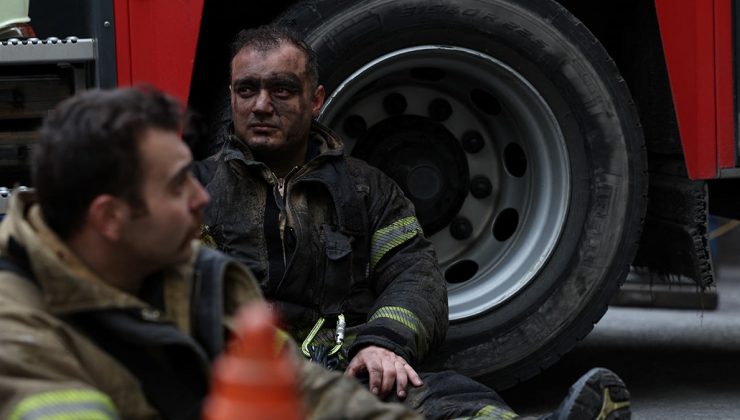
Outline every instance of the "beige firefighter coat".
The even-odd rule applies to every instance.
[[[0,271],[0,418],[30,418],[59,409],[73,415],[75,410],[93,410],[104,418],[147,419],[160,417],[150,404],[136,378],[121,364],[83,335],[60,319],[62,315],[98,308],[124,308],[137,310],[155,322],[173,322],[183,333],[191,332],[188,319],[193,263],[167,269],[164,274],[165,308],[160,312],[134,296],[110,287],[82,263],[46,226],[31,193],[18,193],[11,201],[8,214],[0,225],[0,254],[7,255],[10,238],[25,250],[38,286],[20,275],[9,271]],[[308,418],[388,419],[419,418],[402,405],[382,403],[356,382],[304,361],[296,353],[295,360]],[[229,316],[239,304],[262,298],[258,286],[247,270],[230,270],[225,281],[225,310]]]

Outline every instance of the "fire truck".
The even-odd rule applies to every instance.
[[[435,245],[449,292],[449,333],[444,345],[434,350],[423,368],[450,368],[503,387],[531,377],[552,364],[589,333],[628,276],[647,273],[655,282],[690,280],[701,290],[713,284],[713,274],[707,240],[708,212],[737,219],[740,204],[733,194],[739,179],[734,29],[739,19],[734,0],[320,0],[259,2],[236,0],[31,0],[27,13],[36,36],[5,39],[0,44],[0,185],[29,185],[28,164],[42,116],[56,103],[80,90],[149,83],[179,98],[200,116],[205,133],[193,147],[197,159],[217,151],[217,138],[228,126],[229,42],[240,29],[271,23],[288,26],[301,34],[319,55],[321,80],[329,93],[320,120],[343,137],[347,153],[374,164],[391,176],[412,200],[425,233]],[[24,0],[4,0],[7,8],[24,8]]]

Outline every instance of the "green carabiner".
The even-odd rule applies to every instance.
[[[329,351],[328,355],[333,355],[339,351],[343,345],[346,325],[344,314],[339,314],[337,318],[337,322],[335,336],[335,346]],[[302,353],[309,358],[311,357],[308,347],[315,337],[325,322],[325,318],[321,316],[304,340],[301,346]]]

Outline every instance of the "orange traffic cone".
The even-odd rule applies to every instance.
[[[295,378],[297,371],[285,355],[276,350],[276,331],[271,313],[265,305],[257,304],[240,309],[236,319],[236,335],[232,340],[226,351],[214,364],[211,393],[204,406],[204,420],[246,419],[267,420],[299,420],[305,417]]]

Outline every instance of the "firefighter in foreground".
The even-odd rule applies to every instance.
[[[231,316],[240,304],[261,300],[261,294],[250,273],[224,255],[191,241],[198,235],[202,210],[210,198],[191,173],[191,153],[178,134],[181,125],[180,108],[173,100],[153,91],[129,89],[114,91],[91,91],[61,103],[48,117],[42,130],[42,140],[34,152],[33,182],[37,190],[38,204],[33,193],[15,193],[0,229],[0,419],[72,418],[77,419],[199,419],[202,403],[208,391],[211,360],[221,352]],[[354,381],[296,357],[300,388],[309,418],[416,418],[415,414],[400,405],[383,403]]]
[[[196,172],[213,199],[205,213],[203,240],[247,265],[256,274],[266,298],[274,305],[294,338],[298,341],[305,356],[329,368],[344,370],[346,375],[366,378],[370,391],[382,398],[399,399],[429,418],[445,418],[489,413],[502,419],[515,416],[493,391],[458,374],[446,373],[424,375],[424,386],[413,366],[445,338],[448,316],[446,285],[439,270],[433,248],[424,237],[411,204],[392,181],[375,168],[344,155],[341,141],[327,128],[314,121],[323,105],[325,91],[319,83],[315,53],[302,41],[287,31],[273,26],[242,31],[232,45],[230,89],[233,125],[220,153],[198,164]],[[605,370],[594,370],[582,381],[600,390],[585,406],[602,408],[603,388],[609,387],[627,417],[627,391],[617,376]]]

